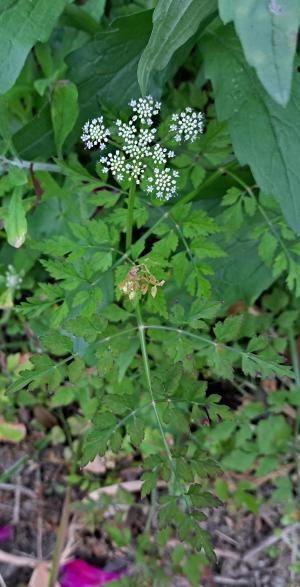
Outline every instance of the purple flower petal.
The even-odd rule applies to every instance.
[[[91,565],[80,559],[74,559],[64,564],[61,569],[60,583],[61,587],[101,587],[111,581],[119,579],[125,572],[107,572]]]
[[[0,541],[5,541],[11,539],[13,534],[13,530],[12,526],[2,526],[4,527],[0,527]]]

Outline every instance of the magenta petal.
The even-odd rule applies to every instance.
[[[61,587],[101,587],[111,581],[119,579],[124,573],[122,572],[107,572],[91,565],[80,559],[74,559],[64,564],[61,569],[60,583]]]
[[[2,526],[4,527],[0,527],[0,541],[4,541],[8,540],[12,538],[13,530],[12,526]]]

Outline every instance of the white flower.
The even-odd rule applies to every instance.
[[[98,145],[102,151],[106,146],[110,133],[108,129],[106,129],[103,123],[103,116],[99,116],[91,121],[86,122],[83,127],[83,133],[81,136],[82,141],[83,141],[88,149]]]
[[[173,172],[170,168],[166,168],[163,170],[156,168],[154,170],[154,177],[149,177],[147,181],[151,184],[147,186],[147,191],[150,192],[155,191],[157,198],[167,200],[176,194],[176,180],[174,178],[178,172]],[[153,181],[154,185],[151,185]]]
[[[141,179],[143,179],[145,171],[147,166],[139,159],[135,159],[131,161],[130,166],[130,177],[131,179],[135,179],[137,184],[139,184]]]
[[[135,113],[132,118],[134,122],[138,120],[143,124],[146,124],[150,126],[153,124],[152,118],[159,113],[161,106],[160,102],[155,102],[152,96],[148,96],[144,98],[140,98],[137,100],[131,100],[130,105]]]
[[[130,142],[135,139],[135,136],[137,132],[137,129],[132,121],[131,121],[127,124],[128,123],[124,123],[120,120],[116,120],[116,124],[118,127],[118,132],[117,130],[118,136],[119,136],[124,139],[125,144]]]
[[[195,112],[192,108],[188,107],[183,111],[179,115],[175,114],[172,115],[172,119],[173,123],[170,125],[169,130],[170,132],[175,133],[175,139],[177,143],[188,141],[194,142],[203,132],[204,128],[204,115],[200,112]]]
[[[6,272],[6,287],[9,289],[19,289],[20,285],[23,281],[21,276],[16,273],[15,269],[12,265],[8,265],[8,268]]]
[[[100,162],[106,165],[103,168],[103,172],[106,173],[110,170],[113,176],[114,176],[119,180],[123,180],[124,176],[128,175],[129,167],[126,160],[124,155],[118,150],[113,154],[109,153],[107,157],[101,157]]]
[[[162,145],[156,144],[153,149],[152,156],[153,162],[156,164],[163,164],[167,163],[168,157],[168,149],[164,148],[160,146]]]
[[[156,165],[159,164],[163,165],[167,163],[168,159],[173,158],[175,155],[174,151],[168,151],[168,149],[163,147],[159,144],[158,143],[154,145],[151,155],[153,161]]]

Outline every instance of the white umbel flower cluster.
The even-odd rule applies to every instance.
[[[83,127],[83,133],[81,137],[87,148],[90,149],[98,145],[101,151],[106,147],[110,133],[108,129],[106,129],[103,123],[103,116],[100,116],[91,120],[91,122],[87,121]]]
[[[138,120],[143,124],[148,124],[146,125],[152,126],[153,122],[153,117],[159,114],[161,106],[160,102],[154,100],[152,96],[148,96],[145,98],[141,98],[137,100],[131,100],[130,105],[132,107],[134,114],[132,118],[134,122]]]
[[[204,118],[202,112],[196,112],[190,107],[188,107],[180,113],[172,115],[172,123],[169,128],[170,132],[174,134],[176,142],[193,142],[203,133],[204,127]]]
[[[178,171],[169,169],[168,167],[162,170],[158,168],[154,168],[154,177],[152,176],[148,178],[148,182],[147,191],[149,193],[155,192],[157,198],[162,199],[168,200],[172,197],[176,195],[176,179],[179,175]]]
[[[167,160],[175,157],[175,155],[174,151],[169,151],[168,149],[164,148],[159,144],[155,144],[153,148],[152,155],[153,162],[156,164],[165,164],[169,161]]]
[[[149,193],[154,195],[158,198],[168,200],[177,193],[176,181],[179,175],[178,171],[170,169],[170,161],[175,155],[174,151],[170,150],[157,141],[156,136],[157,131],[153,124],[153,120],[160,112],[161,106],[160,102],[155,101],[152,95],[129,102],[133,113],[128,123],[117,118],[113,132],[114,137],[113,146],[117,142],[119,148],[105,156],[101,156],[100,161],[103,166],[103,173],[110,173],[119,182],[133,180]],[[196,112],[188,106],[184,111],[178,114],[173,114],[169,131],[174,137],[176,142],[189,141],[193,142],[203,133],[204,121],[202,113]],[[83,128],[82,140],[88,148],[99,146],[102,151],[109,141],[110,132],[104,125],[103,117],[101,116],[86,123]]]
[[[6,287],[13,290],[15,289],[19,289],[22,282],[23,281],[21,276],[17,274],[14,267],[10,264],[7,269],[6,274]]]
[[[106,156],[102,156],[99,161],[104,165],[103,170],[106,174],[110,170],[112,174],[118,181],[123,181],[129,174],[131,167],[129,163],[126,160],[125,156],[118,150],[114,154],[110,153]]]

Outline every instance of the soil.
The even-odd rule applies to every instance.
[[[63,457],[63,447],[51,447],[40,451],[38,460],[34,460],[29,448],[33,443],[28,441],[16,446],[2,443],[0,447],[1,455],[0,476],[17,462],[27,459],[9,480],[0,484],[0,526],[13,525],[13,535],[11,539],[0,543],[1,550],[15,555],[47,560],[51,559],[55,542],[55,535],[60,522],[66,487],[66,477],[69,472]],[[293,561],[293,544],[300,541],[300,524],[295,524],[292,535],[286,534],[283,539],[276,539],[276,529],[280,527],[281,512],[274,506],[263,505],[258,514],[222,507],[209,512],[207,526],[216,549],[218,561],[214,569],[205,569],[201,585],[205,587],[215,587],[219,585],[245,585],[249,587],[300,587],[300,575],[292,576],[289,566]],[[72,556],[82,558],[94,565],[116,570],[125,566],[130,570],[134,553],[125,548],[117,548],[96,516],[92,515],[86,523],[75,525],[73,520],[71,543],[76,545],[72,549]],[[24,587],[28,585],[33,569],[28,567],[17,567],[13,564],[0,563],[0,572],[7,587]],[[135,504],[124,506],[128,510],[126,520],[134,538],[142,531],[147,517],[147,502],[139,503],[139,493],[134,493]],[[115,473],[119,480],[139,479],[139,469],[124,463],[123,473]],[[173,587],[188,587],[189,583],[181,577],[174,577]],[[73,489],[72,500],[81,500],[85,493],[81,490]],[[113,510],[112,516],[117,515],[117,510]],[[268,492],[267,485],[262,491]],[[99,483],[100,475],[95,476]]]

